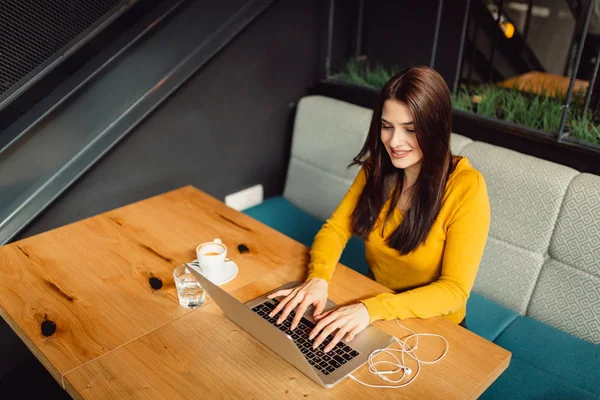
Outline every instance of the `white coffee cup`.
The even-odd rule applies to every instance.
[[[227,248],[218,237],[211,242],[206,242],[197,246],[196,251],[199,267],[200,265],[201,272],[206,278],[212,281],[221,279],[224,273],[224,265],[226,258]]]

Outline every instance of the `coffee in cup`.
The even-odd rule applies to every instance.
[[[211,242],[206,242],[197,246],[196,251],[199,267],[200,265],[201,272],[206,278],[212,281],[222,278],[224,271],[224,265],[227,252],[227,248],[218,237]]]

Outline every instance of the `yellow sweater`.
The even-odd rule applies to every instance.
[[[381,319],[427,318],[441,315],[458,324],[466,316],[466,302],[473,285],[488,235],[490,220],[490,209],[486,185],[483,176],[473,168],[466,157],[456,157],[456,167],[448,179],[440,211],[425,242],[412,252],[403,256],[397,251],[386,245],[385,240],[400,224],[403,213],[396,207],[382,234],[382,225],[389,209],[389,198],[366,242],[366,259],[376,281],[393,290],[397,294],[385,293],[361,301],[367,308],[372,322]],[[308,278],[322,278],[329,282],[343,250],[352,234],[351,227],[351,216],[366,182],[365,172],[361,169],[349,190],[337,208],[318,233],[311,248]]]

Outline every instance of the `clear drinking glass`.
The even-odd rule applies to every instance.
[[[174,279],[177,290],[180,305],[187,308],[198,308],[204,304],[206,295],[204,290],[199,283],[190,272],[187,264],[183,264],[176,267],[173,272]]]

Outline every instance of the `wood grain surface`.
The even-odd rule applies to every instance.
[[[414,331],[442,334],[450,343],[450,350],[445,359],[436,364],[423,366],[417,379],[404,389],[376,389],[364,387],[347,378],[332,389],[323,389],[228,319],[213,302],[91,363],[68,374],[65,379],[67,389],[75,398],[98,399],[120,398],[125,399],[161,398],[172,399],[212,398],[276,399],[283,398],[350,399],[359,398],[388,399],[475,399],[491,384],[508,365],[510,358],[509,352],[442,318],[404,320],[404,325]],[[329,297],[340,305],[387,290],[376,283],[339,264],[333,279]],[[239,301],[246,302],[289,281],[303,279],[306,271],[297,267],[283,267],[232,292]],[[444,351],[444,344],[439,338],[423,339],[419,343],[419,356],[426,360],[434,360]],[[375,324],[386,332],[403,338],[409,332],[390,321],[380,321]],[[362,366],[355,375],[367,383],[379,385],[383,383]],[[408,365],[416,371],[416,364],[410,361]]]
[[[219,201],[190,186],[158,196],[20,241],[0,247],[0,314],[57,380],[61,381],[62,375],[86,363],[190,312],[179,305],[172,275],[175,265],[195,259],[195,246],[220,236],[229,249],[228,255],[244,267],[234,281],[223,286],[229,290],[236,289],[270,271],[291,262],[304,263],[305,251],[298,243],[262,224],[226,206]],[[250,252],[239,254],[238,244],[245,244]]]
[[[197,244],[220,237],[229,249],[228,255],[239,265],[239,274],[233,281],[221,286],[243,303],[292,280],[304,280],[308,258],[308,248],[192,187],[185,187],[0,248],[0,312],[46,367],[74,398],[98,399],[145,398],[344,398],[476,398],[509,366],[510,352],[442,318],[404,320],[403,324],[414,331],[442,334],[450,343],[450,351],[444,360],[434,365],[425,365],[414,383],[403,389],[369,389],[347,379],[332,389],[323,389],[229,320],[209,297],[203,307],[192,311],[179,306],[171,272],[176,265],[194,258]],[[389,290],[339,263],[330,290],[330,299],[339,304],[345,304]],[[424,339],[419,344],[419,356],[428,360],[435,359],[444,348],[440,339]],[[392,322],[377,321],[376,326],[398,337],[406,336],[409,332]],[[382,384],[363,367],[356,372],[356,377],[372,384]],[[238,245],[245,245],[249,251],[240,253]]]

